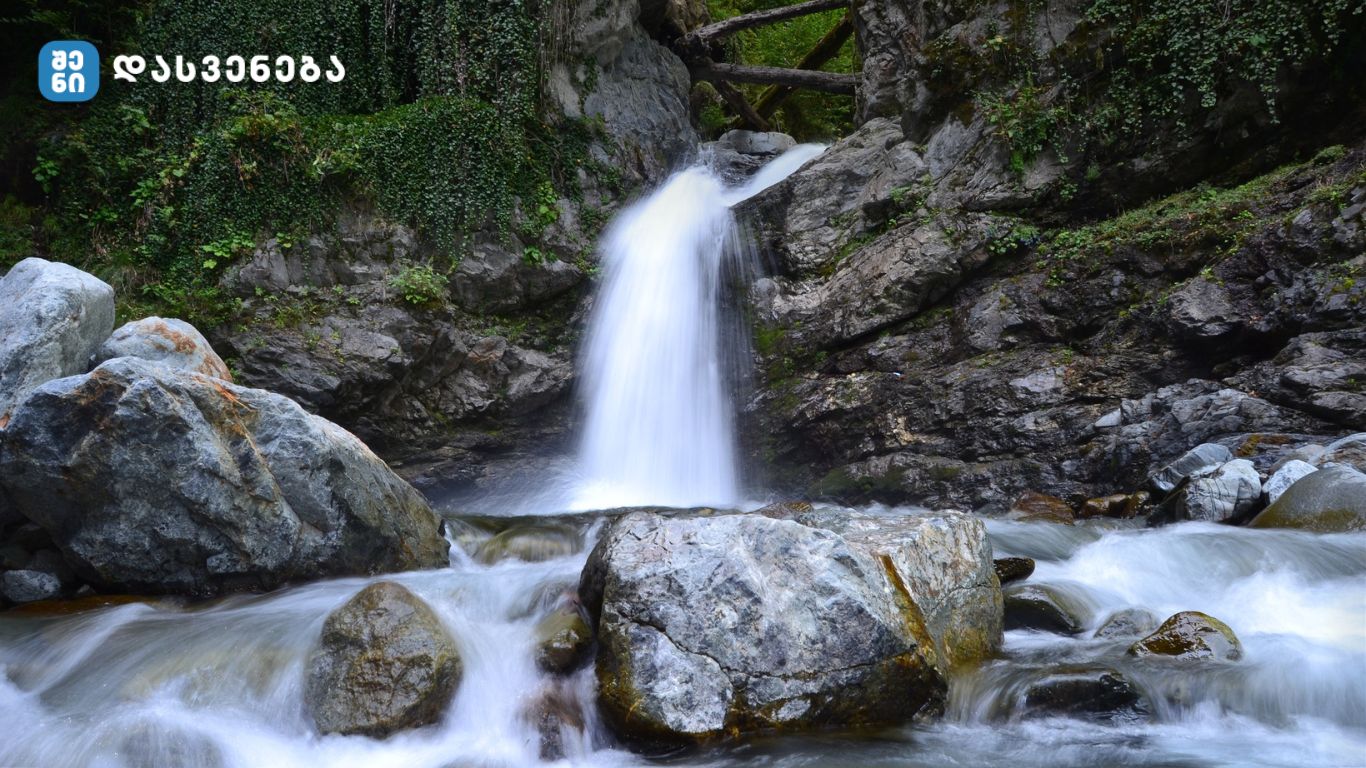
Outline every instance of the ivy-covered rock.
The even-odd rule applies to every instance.
[[[305,703],[320,733],[358,734],[381,738],[398,731],[436,723],[451,701],[464,670],[457,646],[432,609],[402,585],[382,580],[365,588],[326,618],[317,649],[308,658]]]

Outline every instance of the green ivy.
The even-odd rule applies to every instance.
[[[106,78],[99,98],[40,146],[32,180],[48,195],[43,245],[56,258],[78,264],[115,282],[121,297],[210,326],[226,320],[237,306],[217,289],[223,272],[273,234],[282,245],[327,225],[345,200],[371,200],[382,214],[418,227],[454,262],[476,229],[506,233],[519,199],[537,221],[546,200],[573,193],[593,128],[576,123],[548,124],[541,115],[542,45],[553,10],[546,0],[160,0],[136,18],[116,52],[179,54],[196,61],[204,55],[312,55],[325,70],[332,53],[347,67],[343,82],[154,83],[145,74],[136,85]]]

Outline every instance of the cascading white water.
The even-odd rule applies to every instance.
[[[732,505],[740,502],[729,373],[723,361],[725,345],[719,303],[726,260],[742,254],[731,206],[780,181],[824,149],[819,145],[800,145],[767,165],[748,183],[732,190],[702,164],[673,175],[660,189],[623,213],[608,232],[602,255],[604,277],[591,320],[581,370],[587,411],[579,461],[583,480],[573,508],[597,509],[646,504],[675,506]]]

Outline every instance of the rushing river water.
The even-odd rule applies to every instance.
[[[1326,535],[1185,524],[1159,529],[991,522],[995,549],[1038,559],[1034,581],[1070,590],[1090,609],[1090,629],[1114,610],[1140,606],[1162,616],[1185,609],[1201,609],[1227,621],[1244,643],[1245,657],[1236,663],[1187,665],[1144,662],[1123,655],[1131,639],[1101,640],[1024,631],[1007,632],[1004,657],[954,683],[946,716],[941,721],[875,733],[764,740],[730,748],[655,759],[657,764],[699,766],[842,766],[1355,766],[1366,756],[1366,534]],[[257,597],[233,597],[200,608],[141,602],[66,616],[0,615],[0,660],[8,679],[0,685],[0,712],[7,736],[0,740],[0,766],[249,766],[453,768],[538,765],[540,738],[528,714],[557,684],[537,671],[532,659],[532,627],[564,590],[573,588],[595,533],[586,526],[577,552],[536,564],[510,560],[482,566],[458,552],[449,570],[394,576],[433,605],[461,646],[466,670],[456,701],[440,725],[378,741],[362,737],[316,736],[305,712],[302,694],[305,661],[326,616],[366,583],[357,579],[328,581]],[[1022,719],[1017,712],[1021,687],[1043,669],[1075,664],[1117,667],[1153,698],[1152,720],[1103,724],[1068,718]],[[582,710],[584,729],[564,729],[565,765],[647,765],[653,761],[617,749],[593,717],[591,672],[585,670],[555,693]]]
[[[393,575],[432,606],[462,649],[464,673],[456,698],[439,724],[384,739],[317,735],[303,706],[305,664],[326,616],[368,582],[360,579],[329,580],[261,596],[239,596],[191,607],[168,601],[129,602],[60,615],[23,609],[0,614],[0,768],[132,768],[172,766],[203,768],[494,768],[544,765],[537,713],[551,707],[562,714],[556,738],[567,765],[825,768],[951,766],[1366,766],[1366,534],[1326,535],[1190,524],[1148,530],[1106,522],[1074,526],[988,521],[996,554],[1029,556],[1039,562],[1031,582],[1056,587],[1082,608],[1086,631],[1074,636],[1008,631],[1002,657],[953,681],[943,719],[877,732],[753,740],[739,745],[651,758],[620,750],[596,718],[591,667],[564,681],[543,675],[533,662],[533,628],[576,583],[601,522],[589,512],[575,518],[506,523],[551,530],[556,556],[535,564],[511,559],[484,565],[469,555],[491,536],[488,523],[452,522],[452,562],[446,570]],[[555,489],[496,504],[503,513],[640,504],[736,503],[743,495],[736,471],[718,297],[723,265],[740,251],[729,206],[784,177],[821,148],[807,146],[790,151],[743,188],[727,189],[706,169],[687,170],[620,218],[604,253],[606,274],[583,362],[587,418],[577,473]],[[1181,610],[1201,610],[1227,621],[1245,644],[1241,661],[1189,665],[1137,660],[1123,654],[1132,639],[1095,640],[1092,631],[1113,611],[1142,607],[1161,618]],[[1077,666],[1117,668],[1152,701],[1151,717],[1098,722],[1062,717],[1028,718],[1020,706],[1023,690],[1045,670]]]

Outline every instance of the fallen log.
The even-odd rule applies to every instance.
[[[692,70],[693,79],[714,82],[789,86],[839,94],[854,94],[858,77],[852,74],[836,73],[772,67],[741,65],[707,61],[694,63]]]
[[[846,13],[841,19],[803,58],[798,64],[796,68],[800,70],[819,70],[826,62],[835,57],[853,32],[852,14]],[[772,116],[785,100],[797,89],[793,86],[775,85],[764,90],[754,104],[754,110],[758,116],[766,119]]]
[[[851,0],[808,0],[807,2],[744,14],[707,25],[694,30],[681,38],[682,47],[689,50],[702,50],[712,41],[735,33],[744,29],[774,23],[788,19],[843,7],[848,8]]]

